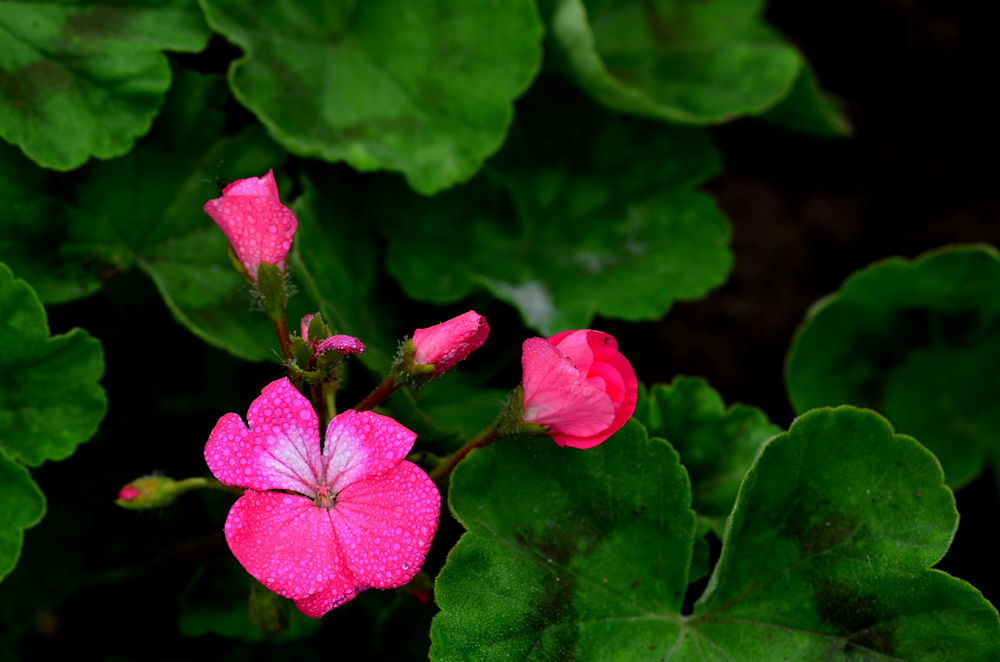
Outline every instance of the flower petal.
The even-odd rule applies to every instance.
[[[471,310],[466,313],[431,327],[415,329],[412,340],[415,348],[414,357],[414,364],[435,366],[434,373],[439,373],[449,369],[465,358],[484,343],[489,333],[489,327],[486,318]]]
[[[579,372],[572,361],[546,340],[541,338],[530,338],[524,342],[522,355],[524,399],[522,415],[522,422],[552,426],[552,438],[559,444],[558,433],[574,436],[589,436],[606,428],[614,419],[614,407],[609,396],[588,383]]]
[[[349,602],[363,589],[354,587],[349,582],[331,582],[311,596],[301,599],[295,600],[295,605],[304,615],[314,618],[319,618],[331,610]]]
[[[222,483],[260,490],[271,489],[285,489],[316,497],[316,488],[320,482],[318,478],[323,468],[320,453],[317,415],[307,399],[298,392],[285,377],[266,386],[250,406],[247,417],[250,427],[249,431],[238,415],[231,412],[220,419],[211,433],[205,448],[205,458],[212,472]]]
[[[340,492],[334,510],[333,524],[347,565],[358,582],[373,588],[390,588],[407,584],[420,569],[436,530],[440,512],[440,494],[426,473],[411,462],[403,461],[392,471],[382,476],[372,477],[353,483]]]
[[[224,196],[260,196],[269,197],[276,201],[279,201],[279,195],[272,168],[266,174],[258,178],[253,177],[237,180],[224,187],[222,192]]]
[[[331,487],[334,493],[339,492],[352,483],[365,477],[383,474],[397,465],[409,452],[416,438],[416,434],[389,417],[366,411],[346,410],[332,419],[326,431],[323,453],[325,465],[324,482]]]
[[[316,346],[316,353],[319,354],[332,350],[336,351],[341,354],[360,354],[364,352],[365,346],[359,339],[352,336],[340,334],[331,336],[319,342]]]
[[[225,525],[225,535],[231,551],[248,572],[268,588],[278,594],[296,600],[307,598],[321,591],[330,591],[332,586],[344,590],[355,585],[355,580],[345,565],[331,522],[331,511],[316,506],[306,497],[281,493],[249,490],[232,506]]]

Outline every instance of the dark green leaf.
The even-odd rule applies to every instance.
[[[849,136],[852,132],[852,128],[848,120],[839,107],[837,100],[821,89],[813,71],[807,64],[800,73],[789,95],[775,106],[760,116],[761,120],[790,129],[825,137],[838,137]]]
[[[838,292],[817,304],[809,313],[790,350],[787,365],[787,386],[794,408],[800,412],[817,406],[847,403],[875,408],[884,413],[900,431],[914,435],[939,457],[951,485],[963,485],[981,472],[988,451],[1000,449],[1000,409],[995,400],[1000,388],[1000,258],[994,248],[966,246],[930,253],[912,261],[896,258],[873,264],[849,277]]]
[[[8,458],[0,446],[0,512],[4,513],[0,521],[0,581],[15,567],[19,558],[25,529],[32,527],[40,521],[46,510],[45,498],[24,467]]]
[[[294,153],[336,161],[345,160],[360,171],[386,169],[404,172],[412,188],[429,194],[468,179],[500,145],[512,115],[511,102],[526,89],[539,67],[542,29],[533,2],[522,0],[493,3],[480,1],[457,3],[429,0],[405,4],[374,0],[364,2],[307,0],[279,3],[244,3],[231,0],[201,0],[211,26],[245,49],[247,55],[230,68],[230,83],[236,97],[259,117],[276,139]]]
[[[50,337],[44,308],[30,287],[23,280],[16,280],[9,269],[0,262],[0,449],[10,458],[35,467],[47,460],[60,460],[69,457],[78,445],[93,436],[108,406],[104,391],[98,382],[105,371],[101,343],[80,329]]]
[[[720,396],[702,378],[678,377],[669,385],[658,384],[651,387],[648,399],[642,408],[637,408],[636,417],[645,424],[650,436],[664,438],[677,450],[691,478],[694,510],[709,523],[718,536],[722,538],[725,521],[731,511],[741,482],[762,443],[780,432],[781,428],[769,422],[765,414],[757,408],[736,403],[727,410]]]
[[[203,49],[210,35],[194,0],[135,0],[126,4],[106,0],[95,3],[46,3],[0,2],[0,137],[21,147],[25,154],[42,166],[63,170],[75,169],[93,156],[104,159],[122,155],[131,149],[135,139],[147,132],[171,82],[170,66],[161,50],[196,51]]]
[[[788,432],[768,442],[744,483],[726,532],[722,555],[705,594],[699,600],[679,640],[670,643],[676,660],[844,659],[945,661],[960,658],[966,662],[993,660],[1000,656],[1000,621],[994,608],[971,586],[930,567],[944,556],[958,523],[954,500],[934,457],[908,436],[894,434],[887,421],[873,412],[846,407],[809,412],[798,419]]]
[[[706,135],[699,131],[671,129],[653,123],[616,121],[602,113],[594,116],[583,107],[573,123],[528,112],[537,124],[518,125],[503,153],[485,175],[466,186],[431,199],[397,198],[395,209],[406,209],[406,214],[383,212],[382,227],[390,240],[386,266],[412,298],[441,304],[455,302],[481,287],[518,308],[526,324],[548,335],[567,328],[586,328],[595,314],[631,320],[659,319],[675,300],[697,298],[724,280],[731,263],[728,223],[709,197],[689,189],[718,170],[718,157]]]
[[[799,54],[762,20],[763,2],[759,0],[715,0],[711,2],[693,2],[685,0],[549,0],[544,4],[554,53],[568,74],[597,101],[618,111],[687,123],[720,123],[741,115],[759,114],[789,94],[802,66]]]
[[[300,223],[292,255],[296,280],[301,283],[309,297],[319,304],[324,318],[335,328],[335,332],[352,335],[362,340],[367,346],[360,359],[380,377],[387,373],[396,351],[397,340],[392,331],[395,327],[393,311],[384,303],[389,297],[377,295],[378,256],[377,235],[365,218],[363,196],[354,195],[342,181],[328,172],[315,186],[310,179],[303,179],[303,193],[292,207]]]
[[[432,660],[499,660],[636,659],[628,651],[641,650],[653,657],[649,647],[677,639],[683,626],[679,613],[685,591],[695,526],[687,477],[670,446],[659,440],[647,440],[641,426],[632,422],[603,444],[587,451],[557,447],[547,439],[503,440],[473,453],[454,471],[450,491],[450,507],[468,531],[451,553],[436,585],[436,598],[442,611],[432,623]]]

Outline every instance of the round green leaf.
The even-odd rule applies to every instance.
[[[19,557],[23,540],[23,531],[37,524],[44,515],[46,506],[44,497],[25,468],[7,457],[0,447],[0,510],[4,515],[0,520],[0,581],[15,567]]]
[[[431,658],[435,660],[580,659],[636,659],[629,654],[680,636],[681,620],[679,613],[687,583],[695,525],[687,477],[671,447],[660,440],[647,440],[642,427],[632,421],[604,444],[586,451],[557,447],[547,439],[501,440],[472,454],[453,472],[449,497],[452,510],[468,531],[451,553],[436,583],[436,599],[442,610],[433,621]]]
[[[104,372],[103,352],[99,341],[79,328],[50,338],[44,308],[27,283],[16,279],[6,265],[0,263],[0,448],[8,457],[35,467],[47,460],[60,460],[69,457],[79,444],[91,438],[106,411],[107,402],[104,390],[98,383]]]
[[[670,385],[658,384],[651,387],[649,395],[636,410],[636,416],[646,427],[650,436],[664,438],[677,450],[691,478],[694,509],[721,538],[725,522],[731,510],[744,476],[763,442],[781,432],[781,428],[769,422],[765,414],[755,407],[739,404],[726,408],[720,396],[702,378],[676,377]]]
[[[0,202],[10,190],[8,198],[43,201],[21,204],[28,216],[8,215],[1,222],[6,239],[0,241],[0,259],[11,261],[27,279],[44,284],[40,294],[46,302],[61,302],[91,293],[113,274],[137,265],[152,279],[176,319],[196,335],[240,357],[258,361],[276,358],[274,332],[265,316],[251,312],[251,293],[226,258],[227,239],[201,208],[205,201],[221,194],[214,182],[260,175],[283,162],[286,154],[268,139],[261,127],[252,127],[236,137],[223,137],[224,115],[219,109],[227,94],[222,78],[188,73],[178,77],[153,131],[127,157],[94,163],[74,175],[47,175],[23,161],[9,171],[0,167]],[[312,307],[301,296],[291,300],[295,312]],[[19,185],[31,185],[30,193],[13,194]],[[52,191],[63,197],[52,199]]]
[[[500,145],[512,117],[512,101],[525,90],[539,68],[542,30],[534,3],[527,0],[452,2],[425,0],[404,5],[380,0],[327,2],[318,0],[249,4],[232,0],[201,0],[210,25],[246,50],[246,56],[230,68],[230,83],[236,97],[259,117],[276,139],[293,153],[336,161],[344,160],[358,170],[388,169],[403,172],[413,189],[429,194],[468,179]]]
[[[551,40],[563,68],[598,102],[619,111],[687,123],[719,123],[745,114],[759,114],[789,94],[802,66],[801,57],[761,17],[763,1],[719,0],[711,2],[618,0],[550,0],[545,4]]]
[[[933,456],[908,436],[895,434],[885,419],[870,411],[845,407],[811,411],[798,419],[788,432],[769,441],[746,477],[727,529],[721,557],[704,595],[698,601],[668,659],[781,660],[857,659],[951,661],[959,650],[963,661],[993,660],[1000,656],[1000,620],[995,609],[972,586],[929,567],[942,558],[958,525],[954,499]]]
[[[1000,392],[1000,257],[992,247],[963,246],[933,252],[912,260],[894,258],[873,264],[849,277],[838,292],[814,306],[799,331],[788,355],[786,379],[789,395],[795,409],[800,412],[822,405],[852,404],[874,408],[885,414],[901,432],[914,435],[939,457],[951,485],[962,486],[982,470],[988,452],[1000,450],[1000,407],[996,407],[996,393]]]
[[[389,239],[387,267],[410,297],[440,304],[453,303],[481,287],[518,308],[526,324],[548,335],[567,328],[586,328],[595,314],[634,321],[660,318],[676,299],[695,299],[723,282],[731,264],[729,224],[710,198],[690,188],[718,170],[718,158],[706,134],[699,131],[673,129],[652,123],[617,121],[602,115],[595,121],[570,122],[571,131],[548,124],[547,117],[538,126],[518,127],[494,166],[470,184],[428,200],[410,196],[396,200],[396,208],[408,211],[381,214],[381,227]],[[578,135],[591,136],[582,145]]]
[[[210,35],[193,0],[137,0],[124,4],[117,2],[49,3],[0,2],[0,136],[17,145],[34,161],[45,167],[68,171],[81,165],[92,156],[105,159],[127,153],[136,138],[146,133],[163,100],[171,80],[170,66],[161,50],[201,51]]]

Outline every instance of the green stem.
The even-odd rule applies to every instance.
[[[390,373],[368,396],[367,396],[353,408],[359,411],[370,410],[379,404],[400,386]]]
[[[336,402],[337,382],[332,383],[324,383],[322,386],[322,393],[325,404],[325,422],[323,427],[323,431],[337,413]]]
[[[214,489],[228,492],[242,496],[246,489],[235,486],[226,485],[214,478],[196,477],[189,478],[177,481],[176,485],[180,490],[185,492],[194,489]]]
[[[283,315],[270,318],[275,329],[284,360],[288,362],[291,358],[290,343],[290,339],[286,321]]]
[[[429,473],[430,478],[436,483],[440,483],[447,478],[458,463],[462,461],[466,455],[474,449],[488,445],[500,436],[497,422],[494,422],[446,459]]]

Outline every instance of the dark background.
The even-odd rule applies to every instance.
[[[791,133],[746,119],[713,131],[725,160],[725,174],[707,185],[732,222],[735,266],[728,282],[701,301],[677,304],[662,322],[638,325],[599,319],[593,326],[615,334],[643,382],[667,382],[678,374],[704,375],[728,402],[741,401],[762,407],[774,421],[786,427],[794,417],[785,395],[782,368],[789,341],[809,306],[867,263],[892,255],[912,256],[952,242],[984,242],[1000,247],[1000,206],[992,161],[1000,136],[988,94],[999,88],[993,14],[986,2],[913,0],[771,1],[767,16],[807,55],[825,88],[839,96],[856,133],[851,139],[827,140]],[[76,659],[328,659],[356,654],[358,660],[426,655],[426,626],[435,609],[380,591],[339,610],[307,644],[242,646],[216,636],[185,638],[177,635],[177,595],[201,562],[226,551],[219,527],[229,503],[225,495],[189,497],[166,511],[136,515],[111,506],[117,488],[135,476],[135,467],[183,476],[221,411],[246,411],[246,388],[275,379],[274,366],[240,364],[175,325],[152,287],[134,272],[88,301],[49,308],[53,333],[81,325],[104,342],[110,410],[98,436],[67,462],[46,464],[32,473],[51,502],[45,521],[27,534],[22,566],[0,586],[0,624],[17,624],[0,633],[0,658],[35,660],[72,653]],[[962,521],[951,551],[940,567],[980,588],[995,604],[1000,598],[993,548],[984,544],[996,526],[997,492],[990,472],[956,494]],[[386,626],[388,635],[368,634],[372,614],[390,604],[399,611]],[[226,57],[203,68],[221,71],[232,53],[218,38],[201,58]],[[148,412],[143,424],[123,427],[124,411]],[[427,567],[436,569],[447,550],[434,547]],[[62,559],[57,567],[43,565],[54,553]],[[79,512],[92,512],[92,521],[79,522]],[[84,586],[73,582],[76,575],[91,577]],[[212,393],[210,402],[192,393]]]

